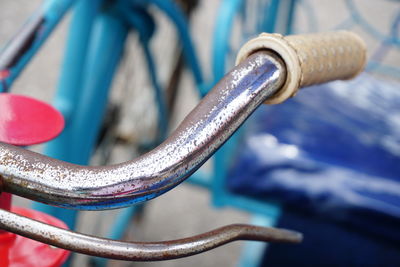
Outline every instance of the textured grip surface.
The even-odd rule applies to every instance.
[[[239,52],[237,62],[238,63],[253,53],[263,49],[272,50],[281,56],[286,65],[288,75],[286,83],[280,91],[265,103],[274,104],[279,103],[296,94],[298,88],[330,81],[338,79],[348,79],[352,78],[362,71],[366,62],[366,46],[362,39],[352,32],[344,31],[337,32],[297,35],[288,36],[284,37],[278,34],[268,34],[264,33],[245,44]]]
[[[366,51],[364,43],[357,35],[351,32],[341,31],[342,32],[313,34],[297,35],[288,36],[285,38],[288,42],[296,51],[300,60],[301,70],[301,76],[300,87],[321,83],[338,79],[350,79],[357,75],[364,67],[366,60]]]

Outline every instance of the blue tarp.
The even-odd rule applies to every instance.
[[[244,142],[229,174],[228,188],[236,193],[248,195],[267,201],[272,200],[282,203],[286,207],[308,213],[319,214],[338,221],[352,224],[381,235],[400,241],[400,163],[400,83],[380,80],[365,73],[356,79],[349,81],[340,81],[318,86],[302,89],[296,97],[280,105],[264,106],[256,112],[255,120],[251,123]]]

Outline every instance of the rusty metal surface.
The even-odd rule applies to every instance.
[[[0,144],[0,174],[3,186],[3,190],[26,198],[62,207],[89,210],[118,208],[153,198],[171,189],[187,178],[205,162],[233,133],[258,106],[277,91],[285,81],[286,73],[282,62],[274,55],[264,51],[251,56],[225,76],[185,119],[172,135],[158,147],[143,156],[128,162],[112,166],[92,167],[74,165],[47,157],[30,151],[5,144]]]
[[[200,253],[217,247],[236,240],[253,240],[269,242],[276,242],[297,243],[302,241],[302,234],[284,229],[269,228],[245,225],[239,224],[226,226],[203,234],[187,238],[170,241],[156,242],[123,242],[86,235],[66,230],[52,226],[0,209],[0,227],[8,231],[55,246],[84,254],[122,260],[141,261],[152,261],[173,259],[180,258]]]

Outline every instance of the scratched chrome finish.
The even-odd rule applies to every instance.
[[[200,253],[217,247],[236,240],[253,240],[271,242],[299,243],[302,239],[302,235],[296,232],[283,229],[269,228],[237,224],[227,226],[202,234],[188,238],[170,241],[154,242],[127,242],[111,240],[82,234],[66,230],[52,226],[0,209],[0,227],[14,233],[45,243],[72,251],[89,255],[122,260],[147,261],[151,261],[173,259],[184,257]]]
[[[256,53],[243,62],[226,75],[184,120],[171,136],[162,144],[148,153],[134,160],[117,165],[97,167],[78,166],[47,157],[24,149],[0,143],[0,178],[2,182],[4,191],[34,200],[62,207],[89,210],[118,208],[153,198],[169,190],[187,178],[207,160],[234,132],[255,109],[282,86],[286,77],[286,71],[283,64],[278,57],[269,52],[264,51]]]

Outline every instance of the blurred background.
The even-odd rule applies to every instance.
[[[400,218],[400,87],[400,2],[380,0],[367,1],[357,0],[332,1],[322,0],[278,1],[282,8],[270,12],[278,14],[272,22],[266,11],[273,8],[273,1],[247,0],[234,18],[226,54],[223,58],[225,71],[233,67],[235,56],[241,44],[272,24],[274,31],[296,33],[318,32],[339,29],[350,29],[361,35],[368,45],[368,70],[354,81],[332,83],[316,90],[305,90],[299,93],[299,98],[277,107],[262,107],[250,122],[233,150],[247,151],[231,158],[227,165],[222,183],[230,193],[221,192],[214,186],[195,186],[201,182],[184,183],[173,190],[149,202],[133,222],[134,226],[127,235],[128,239],[142,241],[170,240],[190,236],[232,223],[255,223],[277,225],[305,232],[312,244],[305,247],[309,252],[331,242],[333,247],[342,245],[331,240],[341,234],[345,237],[341,241],[357,248],[360,242],[376,244],[359,248],[360,252],[349,253],[342,262],[338,260],[337,265],[360,263],[358,254],[367,251],[372,253],[369,264],[400,262],[397,256],[400,230],[395,226]],[[106,114],[110,123],[105,122],[103,130],[116,136],[111,143],[101,143],[94,153],[91,164],[117,163],[133,158],[142,152],[138,143],[147,141],[157,135],[157,115],[154,92],[137,32],[131,31],[113,86]],[[175,27],[167,16],[157,8],[148,7],[155,20],[156,29],[150,43],[160,83],[167,90],[175,86],[176,95],[172,106],[169,131],[173,130],[200,99],[192,73],[180,65],[180,46]],[[111,266],[225,266],[246,265],[246,256],[262,265],[327,264],[329,257],[338,252],[324,248],[315,262],[291,246],[271,247],[269,251],[263,246],[254,247],[244,242],[235,242],[205,253],[187,258],[165,262],[135,263],[110,262]],[[12,92],[31,96],[52,104],[56,88],[71,15],[69,13],[12,87]],[[193,0],[188,24],[205,81],[200,87],[206,88],[215,83],[216,74],[214,45],[217,41],[216,26],[226,1]],[[2,0],[0,4],[0,44],[4,45],[40,5],[42,0]],[[81,212],[77,230],[83,233],[104,235],[117,211],[107,212]],[[247,199],[239,204],[232,204],[233,198],[221,201],[216,193],[242,195]],[[87,256],[75,255],[72,266],[91,266]],[[208,162],[202,171],[208,173],[215,171],[215,164]],[[313,239],[313,234],[328,232],[326,239]],[[28,201],[19,198],[15,201],[20,205],[29,205]],[[182,0],[177,3],[188,10],[187,4]],[[31,148],[41,152],[42,145]],[[268,203],[259,208],[254,207],[260,203]],[[270,252],[277,256],[268,259]],[[292,255],[293,261],[284,261]]]

